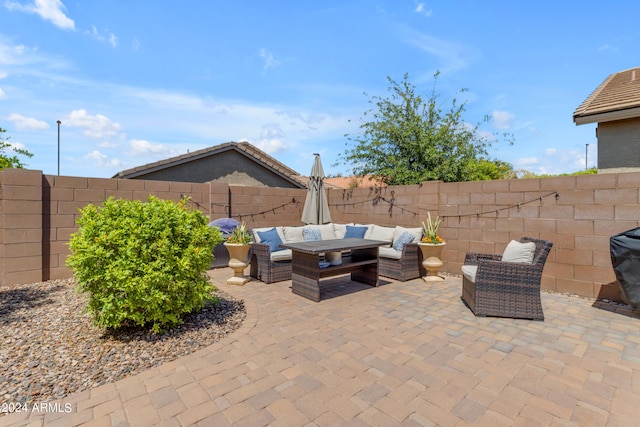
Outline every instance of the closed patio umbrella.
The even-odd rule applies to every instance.
[[[315,160],[309,177],[308,186],[308,192],[306,198],[302,216],[302,221],[307,224],[323,224],[331,222],[327,199],[323,181],[325,176],[320,159],[320,155],[314,152]]]

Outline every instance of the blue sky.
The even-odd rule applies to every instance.
[[[345,133],[357,133],[362,115],[369,107],[367,95],[388,96],[387,75],[398,81],[407,72],[420,93],[428,96],[433,86],[433,73],[441,71],[436,88],[446,110],[454,96],[467,103],[466,121],[475,124],[488,114],[493,120],[482,127],[485,132],[512,132],[516,141],[512,147],[497,141],[491,149],[491,156],[513,163],[514,167],[540,173],[571,172],[585,168],[585,144],[589,144],[588,166],[597,164],[596,124],[576,126],[571,119],[575,108],[610,74],[640,65],[638,20],[640,5],[637,1],[481,1],[347,0],[315,2],[297,1],[217,1],[197,2],[121,0],[100,1],[0,0],[0,127],[6,129],[11,142],[35,153],[33,158],[25,160],[29,168],[57,174],[57,120],[61,120],[61,175],[110,177],[119,171],[229,141],[248,141],[304,175],[311,169],[314,151],[321,153],[325,172],[350,174],[348,166],[332,166],[345,148]],[[467,87],[463,97],[457,92]]]

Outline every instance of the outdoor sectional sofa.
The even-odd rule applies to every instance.
[[[279,248],[279,243],[295,243],[315,238],[325,240],[349,237],[363,237],[367,239],[387,241],[388,245],[379,248],[379,275],[397,280],[404,281],[420,277],[426,274],[421,263],[421,253],[417,244],[422,236],[422,228],[386,227],[373,224],[362,225],[356,224],[338,224],[330,223],[321,225],[291,226],[283,226],[253,229],[253,239],[250,272],[251,276],[265,283],[271,283],[291,279],[291,250]],[[409,243],[402,244],[407,240],[409,235],[413,238]]]

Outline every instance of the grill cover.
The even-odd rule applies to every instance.
[[[241,223],[234,219],[230,218],[219,218],[209,223],[209,226],[215,226],[219,228],[221,232],[223,238],[228,238],[236,227]]]
[[[616,278],[620,285],[622,295],[626,303],[636,307],[640,306],[640,228],[635,228],[610,237],[610,251],[612,264],[615,272]]]

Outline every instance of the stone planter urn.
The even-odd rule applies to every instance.
[[[445,279],[438,275],[438,270],[442,267],[443,263],[440,258],[443,249],[446,243],[440,243],[436,244],[419,242],[418,245],[420,247],[423,257],[422,265],[427,271],[427,276],[423,277],[424,282],[444,281]]]
[[[234,276],[227,280],[227,284],[234,285],[243,285],[250,281],[250,277],[244,275],[244,271],[249,263],[249,251],[252,245],[248,244],[238,244],[225,242],[224,245],[228,250],[230,259],[228,265],[234,272]]]

